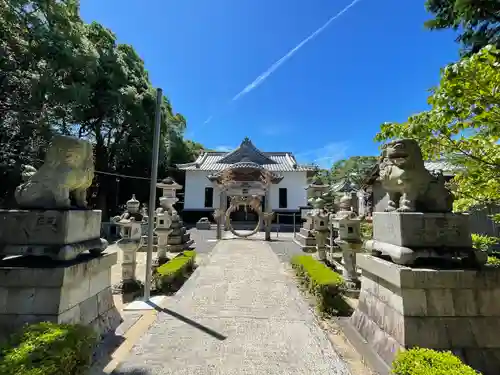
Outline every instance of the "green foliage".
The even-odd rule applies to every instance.
[[[153,277],[157,289],[167,292],[171,291],[177,286],[182,284],[186,278],[187,274],[193,269],[195,264],[196,252],[193,250],[183,252],[166,263],[158,267],[155,271]]]
[[[291,260],[291,264],[296,274],[304,285],[308,288],[309,292],[316,297],[318,311],[322,313],[331,314],[345,314],[348,308],[342,297],[342,293],[345,286],[342,277],[322,263],[318,261],[311,256],[307,255],[295,255]]]
[[[364,221],[360,223],[360,228],[362,239],[365,240],[372,239],[373,237],[373,223],[371,222]]]
[[[0,374],[5,375],[82,375],[86,374],[91,362],[93,352],[97,343],[97,336],[91,328],[79,325],[59,324],[45,322],[26,326],[20,333],[14,334],[0,350]]]
[[[456,197],[455,210],[463,211],[475,206],[484,207],[490,204],[500,204],[500,51],[492,46],[487,46],[473,56],[464,58],[457,63],[448,66],[442,70],[440,84],[432,90],[428,101],[432,108],[428,111],[412,116],[404,123],[384,123],[375,139],[381,141],[397,138],[412,138],[418,141],[421,146],[425,159],[434,160],[443,157],[458,166],[457,175],[452,181],[451,187]]]
[[[0,82],[0,176],[4,182],[0,188],[0,201],[13,198],[9,194],[20,181],[21,164],[39,165],[53,133],[61,133],[89,139],[94,143],[96,171],[149,177],[156,101],[156,94],[142,60],[132,46],[118,43],[113,32],[97,22],[85,24],[79,16],[79,0],[52,1],[40,0],[0,0]],[[160,170],[172,169],[172,164],[193,161],[201,145],[194,142],[185,142],[183,138],[187,120],[180,114],[174,112],[168,98],[162,97]],[[116,178],[103,174],[98,174],[94,184],[96,199],[93,203],[105,211],[109,203],[116,203]],[[147,197],[147,190],[142,183],[129,188],[140,197],[142,189]],[[124,198],[131,195],[126,186],[122,191]]]
[[[424,348],[414,348],[409,350],[400,352],[397,356],[393,363],[392,373],[395,375],[481,375],[470,367],[465,364],[457,357],[450,352],[441,352]]]
[[[493,44],[500,48],[500,2],[497,0],[426,0],[426,6],[427,10],[434,15],[434,18],[426,22],[425,26],[431,30],[452,29],[459,32],[457,41],[461,43],[463,49],[461,54],[468,55],[475,53],[488,44]]]
[[[492,267],[499,268],[500,268],[500,258],[499,258],[495,256],[488,256],[487,263],[487,265]]]
[[[353,156],[347,159],[343,159],[338,161],[333,164],[330,170],[325,170],[319,169],[316,171],[316,175],[323,183],[332,184],[332,185],[344,182],[350,185],[353,191],[359,190],[361,187],[364,180],[371,170],[377,161],[377,157],[371,156]]]
[[[483,251],[488,252],[491,248],[493,246],[498,243],[500,239],[497,237],[490,236],[478,234],[473,233],[475,234],[472,234],[472,238],[473,248]]]

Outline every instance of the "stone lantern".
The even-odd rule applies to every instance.
[[[313,228],[314,228],[312,232],[316,240],[316,244],[317,256],[318,260],[322,261],[326,261],[326,241],[329,234],[329,214],[324,208],[324,200],[320,197],[315,200],[315,210],[314,208],[311,215]]]
[[[116,244],[122,252],[122,281],[119,288],[123,291],[127,289],[132,289],[131,286],[137,286],[139,283],[136,278],[136,255],[137,251],[141,245],[141,226],[143,222],[143,215],[139,212],[140,206],[140,202],[132,194],[132,198],[126,202],[126,210],[121,216],[116,216],[112,219],[120,228],[121,239]]]
[[[329,185],[325,184],[322,183],[320,179],[317,176],[306,188],[308,198],[308,202],[313,206],[314,206],[314,201],[319,198],[322,198],[329,190]]]
[[[322,197],[328,192],[329,186],[322,183],[318,177],[313,182],[306,187],[308,202],[313,208],[313,209],[305,215],[305,222],[296,237],[298,243],[303,251],[310,251],[316,249],[316,241],[314,233],[314,223],[313,216],[316,209],[324,209],[325,202]]]
[[[352,209],[352,198],[345,194],[340,200],[339,206],[340,210],[332,218],[333,226],[338,232],[338,237],[333,240],[342,249],[343,263],[343,276],[349,287],[356,287],[359,283],[356,267],[356,255],[362,248],[361,232],[360,228],[361,220]]]
[[[167,251],[174,252],[181,251],[190,246],[193,242],[190,238],[190,234],[186,232],[186,228],[183,227],[183,223],[179,215],[173,206],[179,200],[176,196],[178,190],[182,189],[182,185],[178,184],[172,178],[168,177],[156,184],[158,188],[162,189],[162,195],[159,199],[160,207],[156,212],[155,219],[157,228],[159,227],[159,220],[165,220],[160,231],[155,234],[161,234],[165,241],[165,245],[162,250],[159,242],[158,245],[158,257],[165,255]],[[166,216],[164,216],[160,219],[158,214],[164,214],[167,213],[170,218],[170,233],[167,234],[166,228],[167,220]],[[158,241],[160,241],[160,237],[158,237]]]
[[[167,255],[168,237],[172,231],[171,226],[172,222],[172,218],[170,212],[165,208],[161,207],[156,210],[154,218],[155,222],[155,233],[157,236],[157,259],[158,265],[164,264],[167,259]]]

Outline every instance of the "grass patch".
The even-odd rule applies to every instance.
[[[156,268],[153,275],[154,282],[157,289],[164,293],[170,293],[178,290],[188,277],[193,270],[195,265],[196,252],[193,250],[185,250],[177,256],[166,263]]]
[[[97,334],[89,327],[80,325],[60,324],[45,322],[25,326],[19,333],[12,335],[0,349],[0,375],[81,375],[86,374],[91,364],[93,352],[98,342]]]
[[[291,264],[296,274],[301,282],[314,297],[315,295],[317,311],[323,314],[334,315],[347,315],[352,313],[352,308],[344,301],[343,294],[345,287],[344,281],[341,276],[321,262],[308,255],[297,255],[292,257]]]
[[[481,374],[465,364],[459,358],[448,351],[443,352],[422,348],[415,348],[398,353],[393,363],[392,373],[395,375],[481,375]]]

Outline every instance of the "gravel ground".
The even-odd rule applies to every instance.
[[[118,366],[116,373],[134,373],[158,375],[352,375],[347,366],[337,353],[318,324],[311,310],[288,273],[280,259],[271,255],[278,252],[286,257],[292,251],[288,245],[273,249],[267,241],[238,239],[229,241],[219,241],[206,265],[197,269],[193,275],[176,295],[168,299],[153,324],[131,351],[124,362]]]

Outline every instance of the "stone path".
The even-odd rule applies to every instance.
[[[290,375],[350,375],[345,364],[333,349],[324,332],[319,328],[311,311],[283,266],[268,244],[262,241],[230,240],[218,242],[207,262],[196,270],[177,295],[168,299],[153,324],[114,372],[118,374],[164,375],[169,374],[184,375],[251,375],[255,374]]]

